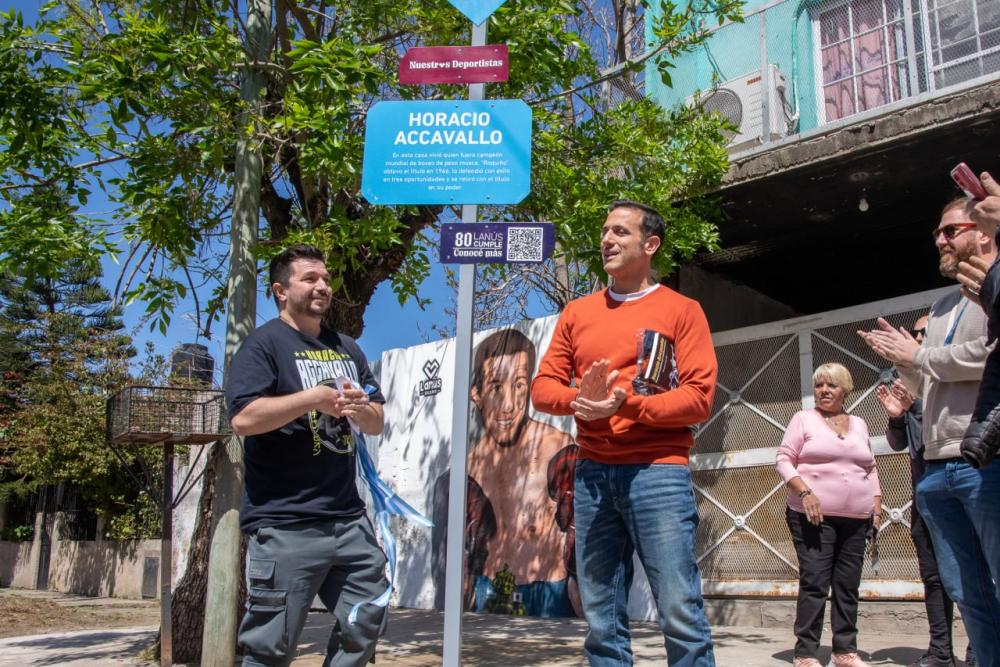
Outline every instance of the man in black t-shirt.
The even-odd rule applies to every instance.
[[[244,667],[290,664],[311,602],[317,593],[336,619],[323,667],[361,666],[372,657],[385,612],[384,606],[367,603],[386,593],[385,560],[356,488],[356,452],[358,433],[381,434],[384,398],[356,341],[322,326],[322,317],[330,306],[331,291],[322,253],[312,246],[290,246],[270,262],[270,281],[280,315],[250,333],[231,362],[226,393],[233,431],[245,439],[245,485],[241,510],[241,529],[249,535],[247,558],[248,602],[238,635],[244,650]]]

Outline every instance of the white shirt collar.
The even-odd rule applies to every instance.
[[[621,302],[625,302],[637,300],[649,294],[661,286],[658,282],[641,291],[628,294],[622,294],[615,292],[612,288],[608,287],[608,295],[614,300]]]

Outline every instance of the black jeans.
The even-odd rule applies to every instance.
[[[816,657],[819,649],[827,596],[832,590],[831,623],[833,634],[833,653],[847,653],[856,651],[857,617],[860,581],[864,560],[867,531],[871,520],[826,516],[818,527],[810,523],[805,515],[789,508],[786,515],[799,563],[799,584],[794,631],[797,639],[794,651],[795,657]]]
[[[914,501],[911,506],[911,535],[917,556],[919,572],[925,590],[925,606],[930,636],[929,652],[936,657],[945,660],[951,660],[953,653],[952,633],[953,613],[954,604],[945,591],[941,580],[930,534],[916,504],[916,484],[925,469],[923,459],[911,459],[911,469],[914,492]]]

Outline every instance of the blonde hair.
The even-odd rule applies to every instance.
[[[826,381],[844,389],[848,393],[852,391],[854,387],[852,377],[848,369],[840,363],[829,362],[831,363],[825,363],[817,367],[812,378],[814,387],[818,381]]]

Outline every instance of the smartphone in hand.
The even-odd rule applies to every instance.
[[[955,166],[951,171],[951,177],[960,188],[970,197],[975,200],[980,201],[986,198],[987,194],[982,184],[979,179],[966,163],[962,162]]]

